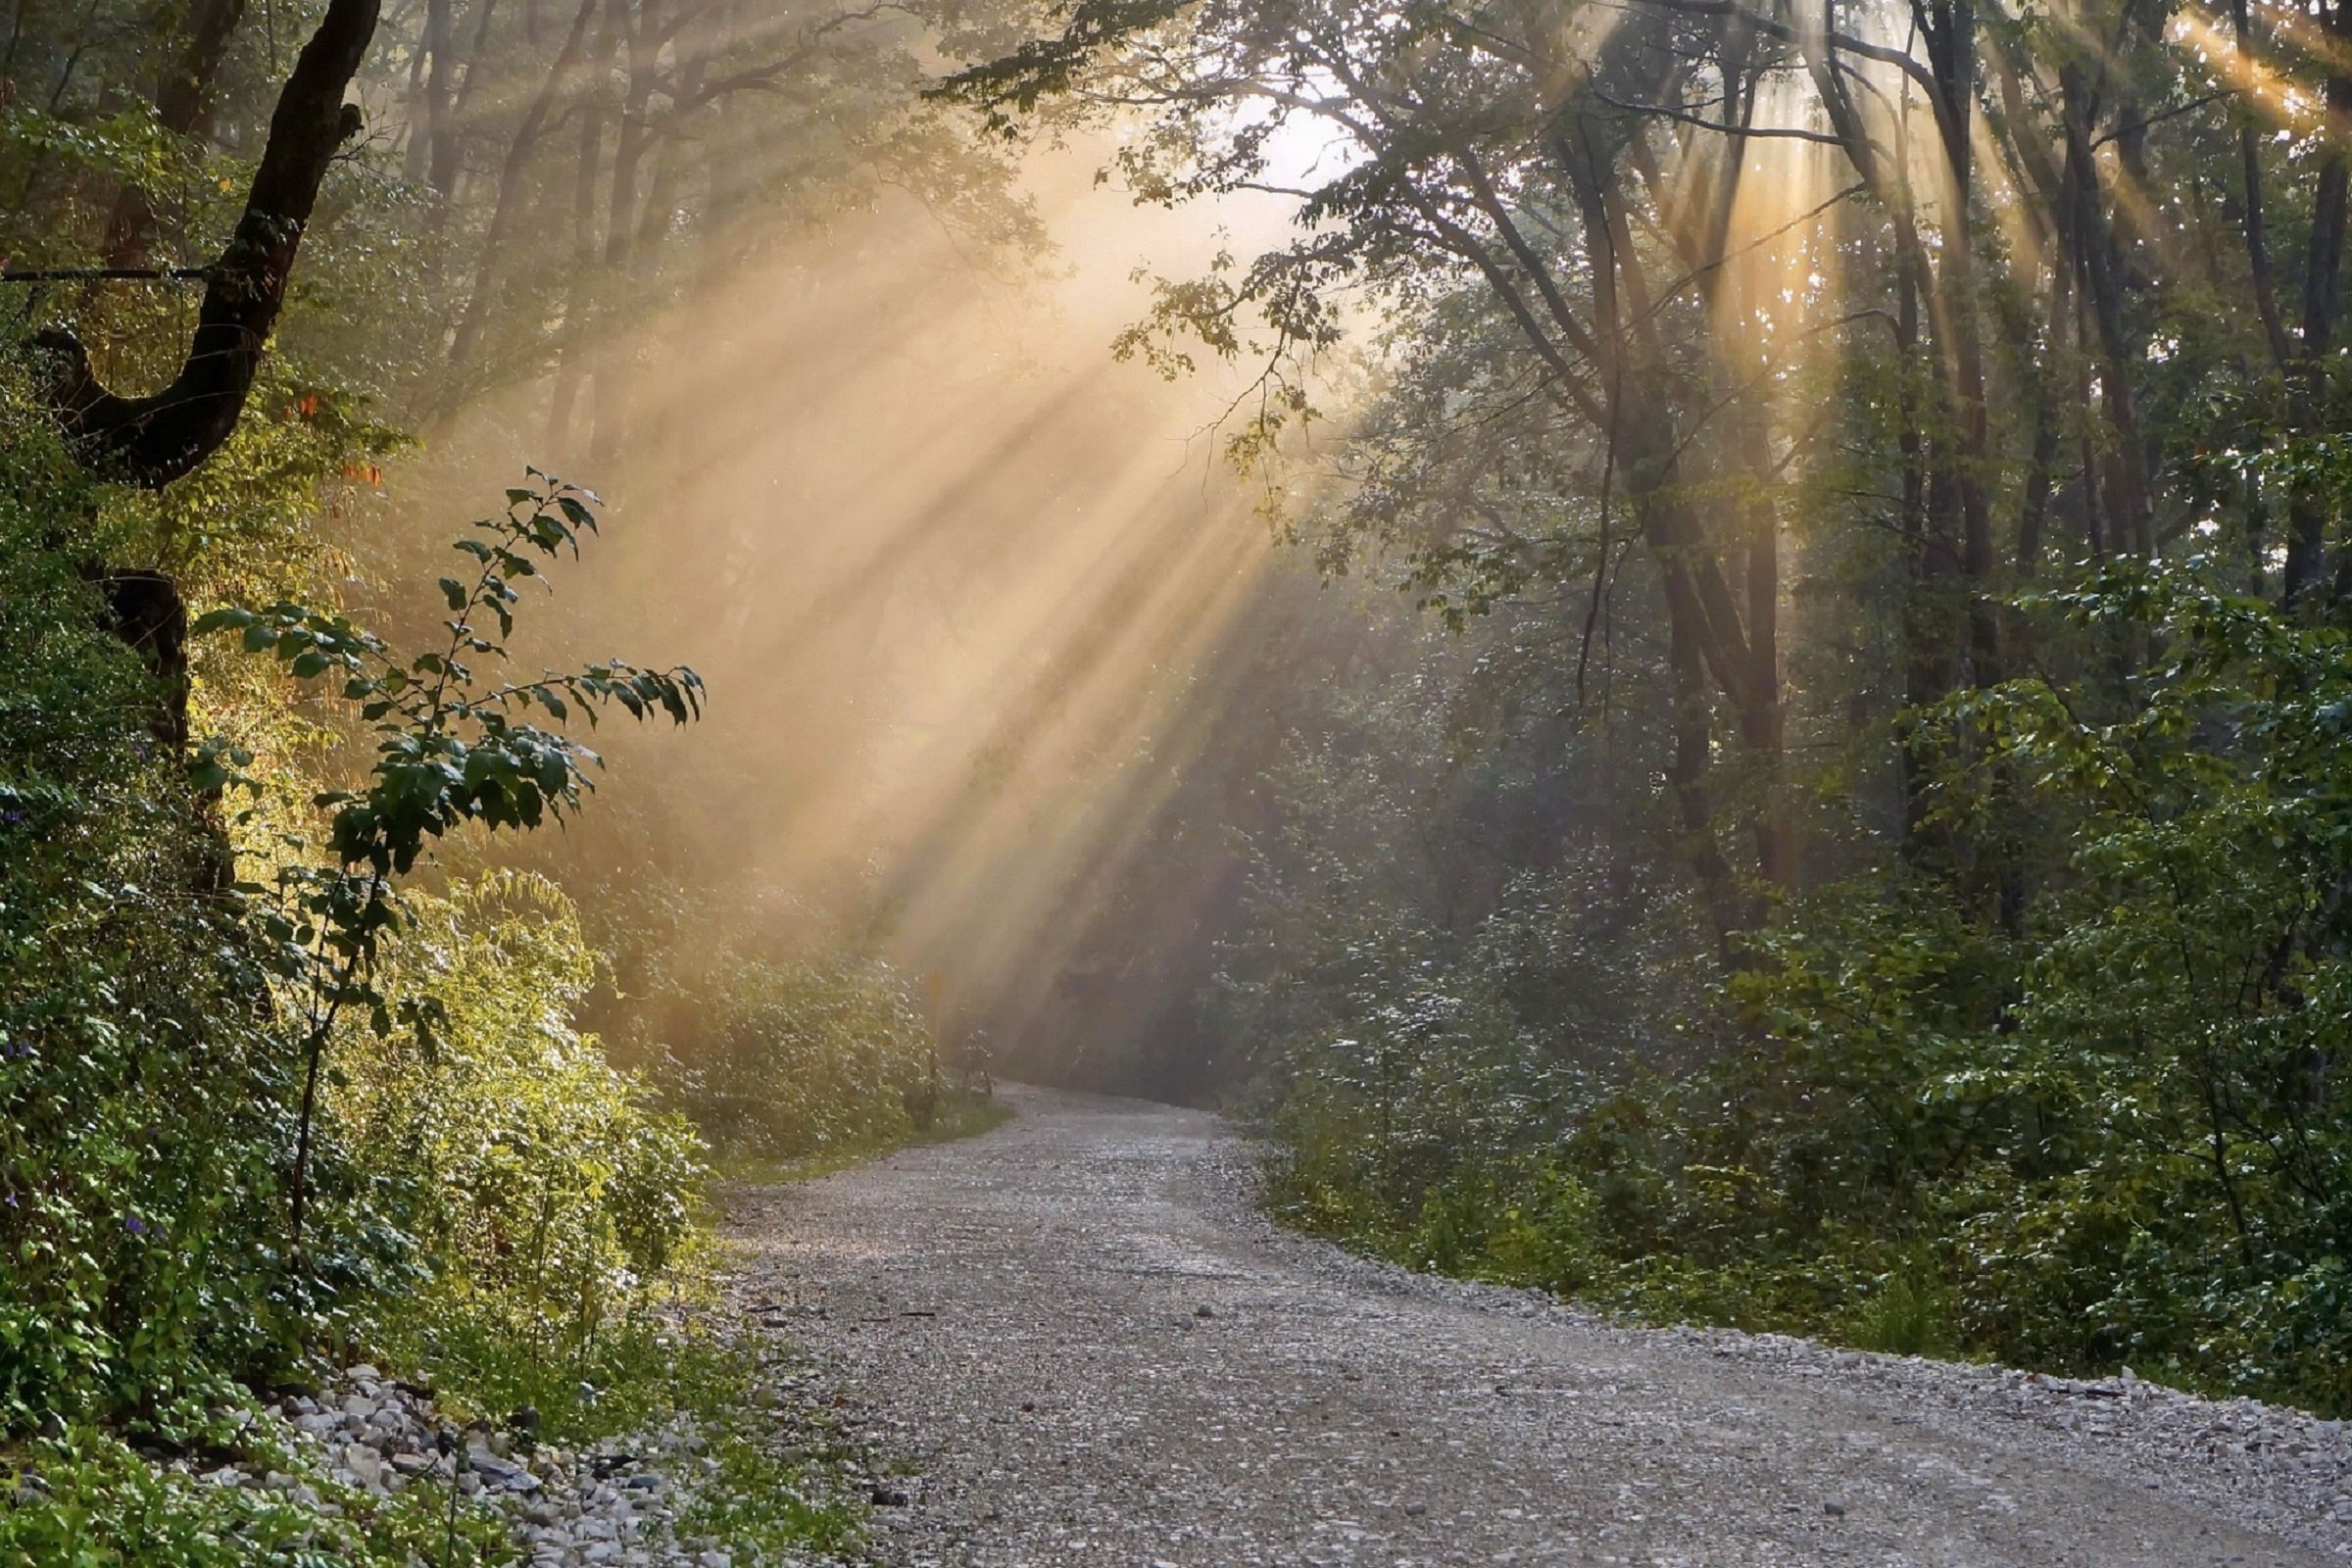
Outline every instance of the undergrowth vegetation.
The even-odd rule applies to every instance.
[[[100,593],[46,542],[56,515],[88,508],[89,494],[44,443],[0,442],[0,1235],[10,1265],[0,1272],[0,1424],[21,1431],[47,1419],[89,1420],[127,1406],[174,1420],[219,1392],[225,1375],[264,1366],[290,1348],[289,1313],[299,1288],[282,1265],[284,1116],[294,1094],[294,1061],[271,1001],[264,944],[228,899],[189,896],[206,853],[196,790],[154,731],[155,686],[122,642],[104,630]]]
[[[684,1416],[718,1472],[680,1522],[680,1534],[725,1540],[739,1557],[756,1562],[789,1561],[793,1553],[848,1550],[862,1539],[865,1511],[831,1482],[829,1470],[854,1454],[830,1410],[780,1408],[764,1378],[761,1351],[718,1327],[721,1315],[695,1285],[683,1282],[667,1312],[616,1321],[601,1336],[557,1348],[516,1336],[477,1314],[437,1319],[426,1313],[406,1323],[394,1348],[420,1375],[449,1391],[457,1414],[496,1419],[519,1407],[536,1411],[544,1439],[575,1447],[643,1435]],[[776,1439],[785,1429],[797,1438],[789,1454]]]
[[[789,1160],[883,1146],[924,1131],[946,1087],[934,1034],[908,977],[880,957],[859,952],[827,923],[796,908],[771,909],[738,924],[759,935],[710,935],[707,914],[640,896],[629,904],[631,930],[618,941],[613,999],[607,1007],[614,1054],[639,1066],[729,1160]]]
[[[1297,1222],[1420,1267],[1544,1287],[1645,1316],[1818,1333],[1877,1350],[1972,1354],[2081,1374],[2121,1366],[2203,1392],[2258,1395],[2330,1412],[2352,1408],[2352,1140],[2327,1106],[2352,988],[2340,902],[2352,809],[2341,733],[2352,675],[2345,638],[2223,590],[2197,563],[2152,573],[2121,569],[2033,605],[2061,636],[2144,626],[2170,650],[2122,714],[2082,714],[2045,681],[2021,681],[1950,701],[1920,716],[1936,832],[1984,832],[1986,815],[2056,848],[2009,931],[1971,920],[1943,879],[1903,868],[1862,873],[1795,900],[1683,1022],[1715,1042],[1704,1064],[1685,1074],[1581,1070],[1555,1047],[1561,1024],[1494,994],[1497,964],[1432,973],[1417,986],[1325,991],[1348,1027],[1301,1038],[1278,1058],[1272,1200]],[[1949,744],[1968,725],[1983,745]]]
[[[296,1479],[304,1491],[222,1487],[156,1462],[107,1429],[79,1424],[26,1440],[10,1454],[21,1474],[13,1505],[0,1509],[0,1559],[49,1568],[337,1568],[348,1563],[398,1568],[419,1561],[438,1562],[460,1551],[469,1563],[497,1563],[508,1553],[502,1525],[468,1505],[450,1512],[446,1489],[419,1489],[387,1500],[339,1484],[297,1451],[225,1423],[209,1431],[218,1455],[235,1454]]]

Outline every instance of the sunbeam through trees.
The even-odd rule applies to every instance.
[[[2333,1416],[2352,1408],[2352,1128],[2340,1080],[2352,993],[2352,530],[2343,277],[2352,194],[2352,9],[1994,0],[938,0],[759,5],[743,0],[13,0],[0,28],[0,1562],[504,1561],[522,1495],[661,1431],[705,1433],[712,1463],[644,1546],[739,1564],[856,1549],[890,1481],[846,1440],[782,1442],[744,1413],[777,1397],[729,1297],[724,1195],[994,1124],[997,1075],[1216,1107],[1264,1136],[1263,1202],[1283,1221],[1411,1267],[1548,1290],[1614,1311],[2259,1398]],[[402,1385],[440,1444],[300,1425]]]

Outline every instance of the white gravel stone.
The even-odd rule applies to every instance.
[[[606,1446],[611,1453],[634,1455],[616,1485],[594,1476],[599,1453],[575,1454],[552,1446],[528,1455],[515,1451],[507,1434],[470,1434],[459,1489],[496,1508],[532,1568],[583,1568],[592,1563],[636,1568],[732,1568],[727,1555],[704,1541],[679,1541],[676,1523],[714,1470],[702,1438],[682,1416],[660,1432],[639,1434]],[[345,1487],[379,1495],[418,1483],[448,1484],[452,1461],[437,1451],[437,1438],[450,1425],[429,1402],[387,1381],[371,1366],[346,1372],[322,1398],[295,1396],[262,1416],[286,1446],[311,1449],[320,1470]],[[205,1485],[265,1487],[328,1516],[339,1508],[300,1476],[228,1464],[203,1474]]]

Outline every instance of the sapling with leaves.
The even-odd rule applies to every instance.
[[[396,887],[431,842],[467,823],[527,830],[577,808],[602,759],[560,728],[577,715],[594,725],[609,706],[642,721],[660,712],[681,725],[701,715],[705,683],[690,667],[653,669],[616,660],[520,681],[506,674],[521,582],[542,575],[541,562],[578,553],[582,533],[596,531],[595,496],[533,470],[528,484],[508,490],[504,515],[480,520],[453,547],[472,562],[470,575],[440,579],[449,612],[445,646],[406,656],[344,616],[297,603],[215,610],[198,620],[193,633],[239,632],[246,652],[273,656],[297,681],[325,683],[375,736],[375,758],[364,787],[320,793],[312,803],[329,815],[323,864],[299,858],[279,869],[262,919],[303,1022],[303,1082],[290,1191],[290,1245],[300,1251],[320,1070],[331,1034],[347,1008],[364,1008],[378,1034],[406,1027],[429,1039],[436,1022],[430,1003],[391,1000],[373,983],[380,944],[400,921]],[[251,756],[215,742],[198,756],[197,783],[209,789],[239,781]]]

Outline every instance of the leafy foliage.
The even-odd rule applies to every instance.
[[[218,1391],[220,1376],[281,1352],[291,1330],[278,1278],[279,1204],[292,1059],[270,1009],[266,955],[231,905],[189,897],[196,797],[144,721],[153,709],[153,683],[122,644],[105,631],[97,591],[45,544],[55,516],[75,514],[85,498],[43,441],[0,443],[0,574],[11,586],[0,606],[0,1426],[21,1430],[53,1413],[71,1418],[140,1404],[167,1421]]]
[[[255,1489],[212,1485],[183,1467],[161,1468],[105,1430],[78,1425],[29,1442],[20,1455],[27,1475],[36,1477],[0,1516],[0,1551],[14,1561],[69,1568],[399,1568],[447,1555],[455,1522],[458,1547],[475,1561],[491,1560],[504,1546],[504,1529],[485,1506],[464,1501],[452,1514],[446,1490],[422,1487],[388,1498],[339,1485],[292,1451],[226,1428],[205,1434],[220,1453],[234,1446],[288,1479],[284,1488]]]
[[[1287,1060],[1274,1193],[1300,1222],[1428,1266],[1545,1285],[1643,1313],[1834,1334],[1876,1348],[1959,1350],[2066,1371],[2134,1369],[2198,1388],[2346,1408],[2346,1138],[2328,1087],[2346,1001],[2340,900],[2352,806],[2340,735],[2352,674],[2343,634],[2217,587],[2207,563],[2119,568],[2035,602],[2085,634],[2141,627],[2161,651],[2119,719],[2095,723],[2040,679],[1956,696],[1921,720],[1938,813],[1954,820],[2030,805],[2035,833],[2065,848],[2010,936],[1976,922],[1940,880],[1898,869],[1811,895],[1752,942],[1750,963],[1724,988],[1737,1045],[1690,1078],[1580,1083],[1523,1045],[1526,1025],[1441,994],[1419,1011],[1358,1014],[1384,1035],[1299,1047]]]
[[[576,707],[592,724],[608,703],[640,719],[659,710],[680,725],[700,714],[704,683],[691,669],[646,670],[616,661],[575,673],[547,672],[535,680],[489,682],[477,660],[504,661],[522,583],[540,574],[539,559],[578,553],[579,533],[595,529],[590,496],[540,475],[535,486],[510,490],[505,517],[474,524],[483,537],[461,539],[455,548],[479,565],[471,582],[446,577],[438,584],[448,603],[447,647],[403,659],[341,615],[288,602],[258,611],[230,607],[213,611],[194,623],[193,634],[234,629],[248,654],[270,654],[299,681],[328,680],[378,738],[368,791],[324,791],[312,804],[333,811],[326,847],[342,866],[373,883],[411,871],[426,845],[465,823],[527,829],[576,807],[598,758],[580,744],[528,722],[534,706],[561,725]],[[199,785],[224,784],[226,772],[198,770]]]
[[[719,1150],[740,1159],[790,1160],[902,1141],[929,1122],[943,1090],[931,1032],[905,978],[885,961],[821,951],[786,958],[741,950],[721,953],[695,966],[694,983],[678,992],[699,1013],[690,1032],[673,1037],[662,1073],[673,1098]]]
[[[554,885],[523,873],[493,873],[440,895],[412,895],[402,932],[383,960],[387,986],[427,1005],[437,1023],[431,1034],[358,1035],[341,1051],[342,1081],[327,1106],[341,1140],[363,1152],[359,1173],[397,1197],[405,1226],[433,1264],[433,1289],[445,1318],[481,1318],[493,1333],[557,1365],[587,1354],[610,1316],[639,1306],[691,1252],[703,1143],[680,1113],[655,1108],[646,1086],[610,1065],[596,1041],[570,1026],[594,976],[594,960],[569,903]]]
[[[227,1377],[266,1375],[307,1348],[379,1331],[383,1304],[419,1286],[483,1304],[548,1344],[591,1338],[608,1307],[634,1298],[677,1262],[689,1238],[700,1142],[566,1025],[589,984],[593,960],[560,893],[513,880],[402,901],[392,880],[452,828],[525,826],[578,805],[595,754],[516,712],[699,711],[698,678],[611,664],[531,682],[492,682],[517,588],[590,520],[580,497],[549,481],[510,497],[510,514],[467,552],[480,573],[452,603],[447,651],[404,661],[342,617],[290,605],[204,616],[353,708],[377,740],[365,787],[309,791],[332,863],[308,859],[308,837],[283,828],[262,845],[274,884],[220,884],[206,803],[253,754],[222,745],[186,769],[151,732],[155,680],[108,626],[96,592],[46,538],[54,509],[82,504],[37,441],[11,448],[9,562],[27,592],[10,599],[0,636],[7,663],[0,904],[12,955],[0,1000],[7,1174],[0,1214],[10,1250],[0,1358],[7,1426],[133,1410],[170,1432],[225,1393]],[[272,799],[290,781],[241,774],[255,801],[238,825],[288,820]],[[545,920],[525,920],[493,889],[539,902]]]
[[[577,805],[596,755],[574,741],[517,718],[536,706],[561,724],[575,705],[591,723],[608,702],[640,718],[660,710],[681,725],[700,713],[703,684],[692,670],[651,671],[616,662],[578,672],[486,685],[473,660],[504,660],[521,581],[538,575],[535,559],[577,550],[580,531],[595,526],[586,499],[568,487],[538,475],[539,486],[510,490],[505,517],[476,524],[487,539],[463,539],[457,548],[480,566],[472,582],[441,580],[449,611],[446,647],[403,660],[342,617],[284,602],[264,612],[225,607],[198,619],[194,633],[238,629],[248,654],[271,653],[297,681],[337,680],[337,694],[378,737],[368,788],[319,792],[311,805],[331,811],[327,840],[332,867],[288,858],[276,869],[276,905],[263,919],[308,1024],[293,1181],[292,1240],[300,1245],[319,1067],[346,1005],[366,1007],[378,1034],[393,1029],[392,1000],[373,982],[382,937],[398,923],[393,878],[413,869],[425,845],[464,824],[527,829]],[[404,1025],[429,1033],[446,1014],[438,998],[412,997],[399,1009]],[[199,786],[217,787],[230,779],[218,747],[207,749],[195,772]],[[496,639],[481,622],[496,620]]]

